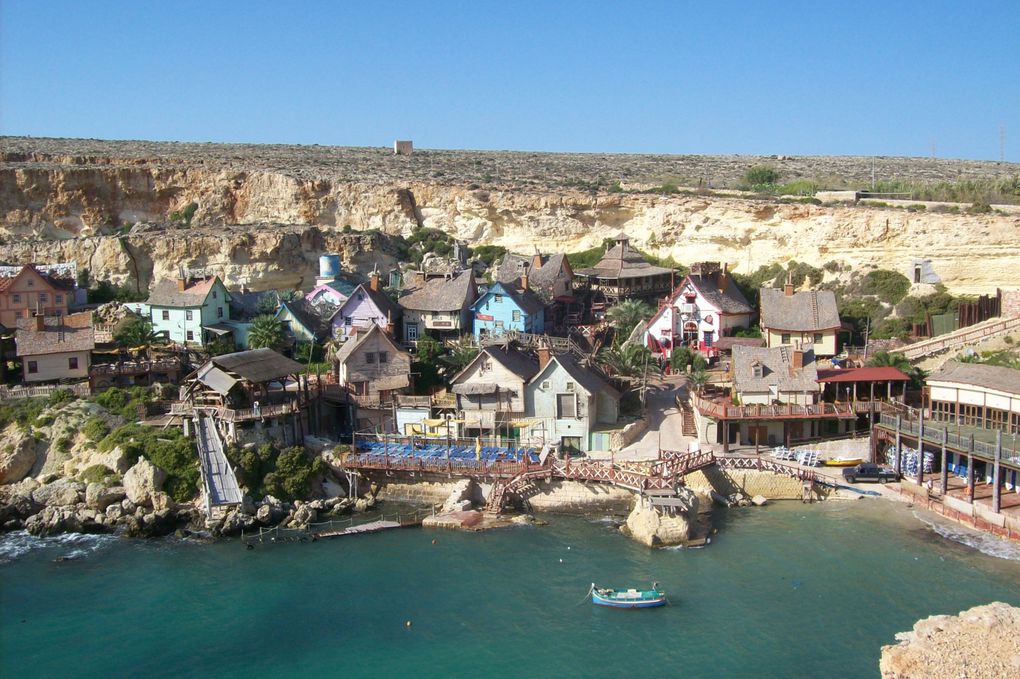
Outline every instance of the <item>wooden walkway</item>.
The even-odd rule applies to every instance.
[[[320,538],[329,538],[380,532],[386,530],[401,528],[415,524],[408,524],[395,521],[383,520],[378,520],[372,522],[358,525],[354,525],[344,529],[317,533],[316,536]]]
[[[957,350],[988,338],[1006,333],[1020,328],[1020,318],[994,318],[971,326],[965,327],[950,333],[911,344],[894,350],[898,353],[902,353],[909,361],[916,361],[930,355],[950,350]]]

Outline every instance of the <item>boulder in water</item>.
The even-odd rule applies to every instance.
[[[152,493],[161,490],[162,486],[166,479],[166,472],[142,457],[139,461],[124,474],[124,485],[128,499],[137,505],[151,506],[152,502]]]

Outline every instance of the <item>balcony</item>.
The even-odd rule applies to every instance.
[[[181,368],[180,360],[176,358],[162,359],[151,361],[135,361],[106,364],[94,364],[90,366],[89,373],[91,377],[118,376],[130,376],[143,374],[179,372]]]
[[[718,420],[783,420],[836,418],[845,419],[856,419],[857,412],[853,405],[848,403],[822,403],[807,405],[784,404],[776,405],[732,405],[710,400],[696,394],[692,398],[692,405],[703,415]]]
[[[188,403],[173,403],[170,408],[170,414],[183,417],[193,417],[199,412],[212,415],[221,420],[228,422],[239,422],[259,420],[299,413],[302,409],[302,404],[295,400],[283,403],[261,406],[257,408],[233,409],[224,407],[198,406]]]

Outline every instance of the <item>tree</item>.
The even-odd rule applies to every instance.
[[[645,302],[638,300],[626,300],[610,308],[606,314],[607,319],[615,326],[618,335],[626,339],[636,326],[650,317],[654,310]]]
[[[639,378],[644,376],[649,364],[652,363],[650,350],[641,345],[627,344],[619,347],[605,348],[598,354],[598,362],[612,373],[624,377],[632,377]]]
[[[681,373],[686,371],[688,365],[692,362],[694,354],[691,348],[684,346],[674,347],[671,353],[670,360],[670,366],[673,373]]]
[[[266,348],[278,350],[285,344],[286,340],[282,324],[274,316],[262,315],[254,319],[248,334],[248,344],[251,349]]]
[[[702,367],[696,367],[688,379],[690,385],[697,393],[701,393],[705,385],[708,381],[708,375],[706,370]]]
[[[440,366],[439,359],[444,350],[442,344],[428,334],[423,334],[417,340],[415,350],[415,359],[412,363],[411,369],[415,376],[414,384],[416,392],[423,393],[428,393],[431,388],[442,382],[439,371]]]
[[[113,337],[115,343],[122,347],[146,347],[164,341],[153,332],[153,326],[149,320],[139,317],[134,317],[122,325],[114,332]]]
[[[753,166],[746,171],[742,179],[741,188],[750,189],[771,189],[777,184],[780,178],[779,172],[774,168],[766,166]]]
[[[898,369],[905,373],[909,373],[914,368],[904,354],[895,352],[877,352],[867,361],[867,365],[873,367],[893,367]]]
[[[472,342],[469,336],[464,336],[450,347],[446,354],[439,357],[438,359],[445,369],[444,371],[447,377],[451,377],[455,375],[465,368],[478,354],[480,350]]]

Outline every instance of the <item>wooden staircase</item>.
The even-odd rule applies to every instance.
[[[508,480],[497,479],[494,483],[484,510],[487,514],[498,515],[504,511],[511,497],[517,497],[525,500],[531,495],[538,491],[538,487],[532,482],[537,478],[549,476],[549,471],[544,468],[522,472]]]
[[[697,431],[695,417],[693,409],[689,401],[678,399],[677,403],[681,413],[682,419],[682,432],[683,436],[688,437],[697,438]]]

